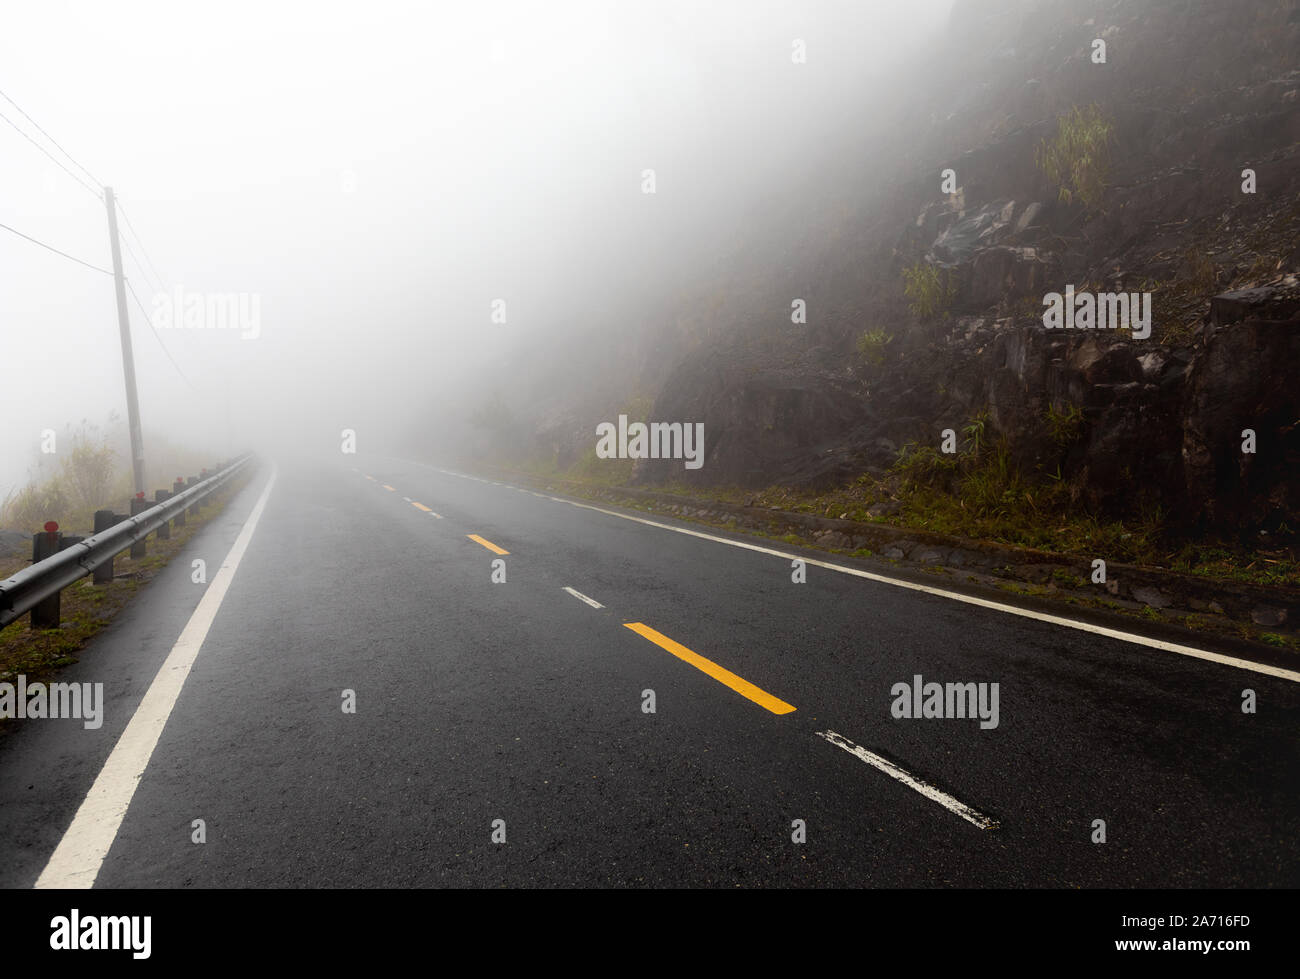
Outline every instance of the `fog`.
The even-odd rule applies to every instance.
[[[125,275],[147,311],[159,295],[245,294],[257,315],[254,329],[155,328],[129,296],[146,458],[149,432],[220,455],[247,448],[337,450],[340,429],[354,428],[364,449],[400,446],[413,432],[456,425],[492,392],[518,384],[521,363],[539,377],[599,336],[616,333],[678,291],[694,288],[715,258],[743,244],[743,231],[774,197],[848,143],[870,142],[900,95],[889,75],[946,19],[952,1],[746,3],[225,3],[208,11],[168,2],[11,4],[0,44],[0,120],[0,222],[102,269],[111,264],[104,204],[15,130],[15,125],[90,183],[14,106],[20,107],[97,180],[115,189],[135,235],[123,224]],[[0,496],[23,480],[45,429],[126,414],[113,280],[0,228],[0,327],[6,364],[0,446]],[[806,44],[806,64],[791,61],[796,38]],[[655,194],[642,193],[646,169],[655,170]],[[505,301],[506,323],[490,319],[497,299]]]

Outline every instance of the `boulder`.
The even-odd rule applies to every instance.
[[[1211,328],[1227,326],[1247,319],[1286,320],[1300,309],[1300,294],[1296,290],[1271,287],[1258,287],[1219,294],[1211,299],[1209,318]]]

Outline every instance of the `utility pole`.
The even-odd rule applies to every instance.
[[[145,492],[144,461],[132,345],[126,298],[125,284],[121,256],[114,194],[112,188],[104,187],[104,197],[108,218],[125,382],[135,490],[137,494]]]

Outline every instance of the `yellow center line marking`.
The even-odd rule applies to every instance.
[[[740,677],[642,623],[623,623],[626,627],[659,646],[776,715],[783,715],[795,711],[795,707],[764,691]]]
[[[371,481],[376,481],[374,477],[370,475],[366,474],[365,478]]]
[[[425,512],[432,512],[430,508],[418,502],[411,501],[413,506]]]
[[[466,536],[470,539],[499,555],[506,555],[510,553],[506,550],[501,548],[480,536],[471,534]]]
[[[385,489],[389,491],[395,491],[395,488],[391,486],[386,484],[382,484],[384,489]]]

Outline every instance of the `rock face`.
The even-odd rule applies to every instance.
[[[867,447],[855,452],[844,448],[855,441],[854,433],[875,415],[857,380],[834,373],[777,368],[745,369],[717,354],[697,365],[715,379],[714,384],[699,384],[696,374],[678,374],[660,397],[676,404],[677,417],[705,422],[704,466],[696,472],[686,471],[681,461],[642,460],[635,473],[644,481],[698,478],[698,473],[728,473],[727,482],[758,487],[777,481],[796,481],[807,485],[830,486],[881,456]]]
[[[838,236],[833,250],[803,257],[804,269],[818,269],[818,292],[808,286],[809,272],[788,287],[820,312],[813,359],[808,335],[742,326],[716,342],[710,354],[681,360],[655,399],[654,417],[705,421],[708,452],[704,469],[685,474],[678,463],[645,462],[637,471],[645,482],[682,478],[718,484],[824,484],[887,468],[907,442],[937,446],[942,429],[960,429],[985,411],[989,438],[1003,437],[1024,472],[1058,473],[1075,481],[1087,503],[1103,511],[1129,511],[1142,502],[1189,523],[1246,531],[1300,525],[1300,148],[1299,76],[1292,53],[1300,47],[1300,17],[1283,1],[1260,3],[1245,21],[1222,3],[1163,0],[1099,3],[1033,0],[989,36],[1017,53],[1002,69],[971,57],[969,83],[929,105],[936,132],[909,160],[909,168],[864,214],[860,236]],[[1100,208],[1063,204],[1034,163],[1035,149],[1070,105],[1098,103],[1114,122],[1113,167]],[[1047,330],[1042,321],[1044,296],[1071,285],[1078,291],[1152,294],[1152,336],[1139,340],[1119,330]],[[923,320],[910,312],[901,271],[920,262],[933,266],[951,291],[945,313]],[[1145,52],[1121,71],[1091,71],[1084,50],[1104,29],[1112,49]],[[952,21],[975,33],[995,15],[988,3],[958,0]],[[1242,193],[1243,160],[1270,180],[1268,195]],[[875,329],[891,337],[870,359],[857,352],[857,338]],[[950,165],[957,173],[958,192],[940,195],[937,175]],[[1242,452],[1243,428],[1255,431],[1255,453]],[[1062,435],[1059,420],[1077,415],[1077,424]]]
[[[755,208],[776,214],[766,236],[737,228],[737,246],[714,257],[691,288],[658,296],[631,339],[572,353],[583,369],[541,379],[523,395],[538,454],[562,467],[593,454],[595,426],[635,402],[646,420],[705,424],[704,466],[686,471],[681,460],[639,460],[633,473],[641,483],[825,486],[888,470],[909,443],[937,447],[945,428],[959,432],[981,417],[987,444],[1001,439],[1027,480],[1067,479],[1073,500],[1113,516],[1158,507],[1167,517],[1224,531],[1300,530],[1298,311],[1300,307],[1300,110],[1300,17],[1292,0],[1261,0],[1246,6],[1210,0],[956,0],[947,36],[935,37],[914,77],[900,78],[897,126],[884,150],[839,159],[820,184],[805,174],[784,193],[785,211],[765,198]],[[1097,207],[1064,202],[1035,159],[1070,108],[1096,104],[1113,126],[1110,169]],[[1044,296],[1074,291],[1151,295],[1151,336],[1140,340],[1123,330],[1046,329]],[[904,290],[905,271],[928,265],[940,284],[940,312],[922,317]],[[1108,39],[1110,64],[1093,66],[1087,52],[1098,35]],[[790,319],[792,297],[806,301],[806,322]],[[1246,167],[1256,171],[1257,193],[1242,191]],[[1244,428],[1255,431],[1255,453],[1242,452]],[[946,169],[955,172],[955,193],[940,185]]]
[[[1300,313],[1286,320],[1250,319],[1222,325],[1211,333],[1190,367],[1184,408],[1182,454],[1189,508],[1202,514],[1208,524],[1256,527],[1294,520],[1300,512],[1300,317]],[[1214,305],[1222,316],[1226,308],[1240,313],[1251,309],[1233,298]],[[1275,312],[1288,305],[1273,293],[1268,298]],[[1248,450],[1246,431],[1254,432],[1253,452]]]

